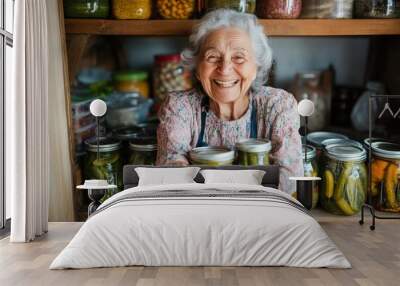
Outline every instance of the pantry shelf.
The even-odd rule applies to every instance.
[[[400,19],[303,19],[285,20],[276,19],[272,20],[260,20],[268,35],[273,36],[363,36],[386,35],[400,35]],[[152,36],[185,36],[189,35],[192,28],[199,20],[133,20],[77,19],[65,19],[65,29],[67,34],[117,35]]]

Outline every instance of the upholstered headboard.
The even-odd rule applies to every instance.
[[[278,188],[279,182],[279,166],[240,166],[234,165],[232,166],[221,166],[217,167],[201,166],[196,166],[202,169],[210,169],[233,170],[242,170],[251,169],[262,170],[266,171],[262,181],[262,185],[268,187]],[[135,170],[136,167],[147,167],[151,168],[154,167],[159,168],[160,166],[154,166],[132,165],[125,165],[123,169],[123,178],[124,190],[132,187],[136,187],[138,184],[139,178]],[[196,176],[195,181],[199,183],[203,183],[204,179],[200,173]],[[164,168],[177,168],[177,166],[162,166]]]

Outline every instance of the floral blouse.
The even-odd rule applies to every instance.
[[[298,130],[300,126],[299,116],[297,112],[297,103],[294,97],[284,90],[264,86],[258,93],[250,93],[250,102],[249,107],[245,114],[237,120],[227,121],[219,119],[210,109],[207,114],[204,135],[204,141],[210,146],[224,146],[232,148],[239,139],[250,138],[251,124],[251,111],[254,100],[257,111],[257,138],[265,138],[270,140],[272,144],[270,155],[271,162],[280,166],[280,179],[279,188],[290,194],[295,191],[295,183],[287,178],[294,176],[303,176],[303,168],[301,144],[301,140]],[[204,107],[201,106],[202,98],[207,95],[196,89],[171,93],[164,102],[159,112],[160,124],[157,131],[158,143],[157,165],[167,165],[179,161],[188,164],[188,152],[196,147],[201,127],[201,113]]]

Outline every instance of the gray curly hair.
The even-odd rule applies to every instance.
[[[268,74],[272,63],[272,51],[268,43],[267,37],[264,32],[263,27],[259,24],[255,15],[237,12],[233,10],[225,9],[217,9],[207,14],[201,19],[200,23],[195,26],[189,38],[189,45],[186,49],[182,51],[181,56],[184,65],[193,70],[195,70],[201,46],[209,33],[220,28],[227,27],[232,27],[239,28],[245,31],[249,34],[252,41],[252,45],[254,50],[257,67],[257,72],[256,79],[252,82],[251,87],[254,91],[259,90],[263,84],[265,84],[268,78]]]

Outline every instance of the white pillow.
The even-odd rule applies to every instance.
[[[138,186],[158,185],[173,184],[195,183],[194,179],[201,168],[197,167],[193,167],[171,168],[154,168],[138,167],[134,169],[138,175],[139,179]]]
[[[265,174],[265,171],[257,170],[220,170],[210,169],[208,170],[204,170],[200,171],[201,175],[205,178],[205,183],[232,183],[241,184],[260,185],[262,184],[262,180]]]

